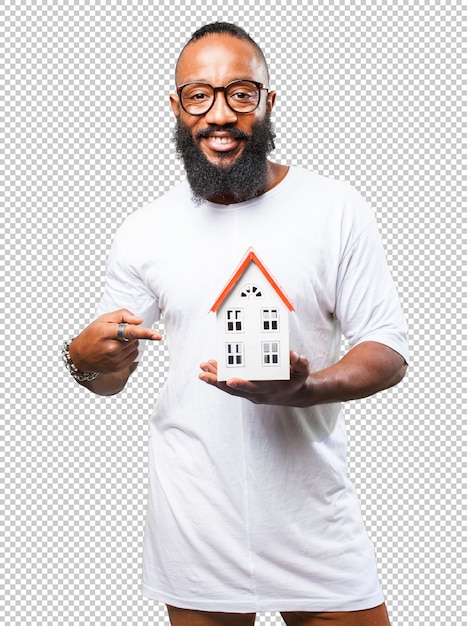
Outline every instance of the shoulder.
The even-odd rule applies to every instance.
[[[130,225],[146,222],[156,218],[160,218],[167,214],[169,217],[173,211],[181,210],[185,208],[186,204],[191,202],[189,187],[187,182],[183,180],[161,196],[143,205],[128,216],[122,225]]]
[[[305,186],[312,190],[316,193],[325,195],[325,198],[341,200],[362,200],[362,197],[356,188],[346,181],[326,176],[299,166],[290,166],[290,173],[291,182],[295,185]]]
[[[312,210],[328,222],[333,222],[349,225],[358,221],[362,227],[374,220],[374,212],[360,192],[352,185],[346,181],[340,180],[319,174],[298,166],[292,166],[289,173],[289,191],[300,203],[308,211]]]
[[[142,206],[129,215],[120,226],[118,233],[129,234],[134,231],[141,232],[142,228],[146,230],[157,225],[170,220],[177,219],[191,201],[189,187],[187,181],[182,181],[158,198]]]
[[[144,260],[153,252],[156,245],[160,248],[165,236],[184,222],[184,216],[192,206],[191,197],[188,184],[183,181],[158,198],[142,206],[129,215],[117,229],[112,246],[112,254],[128,260]]]

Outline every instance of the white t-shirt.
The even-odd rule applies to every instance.
[[[215,358],[216,326],[211,307],[247,249],[251,246],[296,306],[290,317],[290,346],[308,358],[314,371],[338,361],[342,332],[353,345],[370,340],[386,344],[408,359],[405,323],[388,269],[373,214],[358,193],[349,186],[294,167],[279,185],[254,200],[226,206],[207,202],[195,206],[187,182],[179,184],[168,193],[130,216],[118,231],[109,260],[106,288],[97,314],[125,307],[152,325],[162,314],[170,353],[169,373],[150,420],[150,484],[143,557],[143,594],[181,608],[231,612],[278,611],[339,611],[371,608],[384,601],[377,575],[373,548],[364,528],[357,498],[346,472],[346,434],[340,403],[302,409],[256,405],[227,394],[198,380],[200,362]]]

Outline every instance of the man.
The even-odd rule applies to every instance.
[[[106,286],[96,320],[65,347],[65,360],[74,377],[93,392],[104,395],[119,393],[136,367],[140,340],[159,340],[162,336],[150,326],[163,315],[171,356],[170,371],[151,418],[150,487],[143,562],[143,593],[166,603],[172,625],[253,625],[256,611],[280,611],[288,626],[330,624],[383,626],[389,623],[377,576],[373,550],[364,530],[355,493],[346,475],[346,442],[340,402],[367,396],[398,383],[403,378],[408,357],[405,325],[371,212],[353,188],[300,169],[271,162],[267,157],[275,142],[270,119],[276,95],[270,88],[268,70],[262,51],[242,29],[230,24],[214,23],[199,29],[181,52],[176,69],[176,92],[169,97],[177,120],[176,144],[189,178],[148,206],[132,214],[118,231],[109,260]],[[216,380],[214,316],[206,314],[248,246],[252,245],[293,301],[296,311],[290,315],[290,381]],[[338,361],[341,333],[347,336],[352,348]]]

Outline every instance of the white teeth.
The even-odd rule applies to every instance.
[[[212,139],[216,142],[221,144],[225,144],[231,141],[231,139],[227,137],[221,137],[213,136]]]

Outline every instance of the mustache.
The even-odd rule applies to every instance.
[[[243,140],[247,140],[251,139],[251,135],[245,132],[235,128],[226,128],[222,126],[211,126],[197,132],[195,136],[197,140],[204,138],[209,138],[213,134],[217,132],[228,133],[234,139]]]

